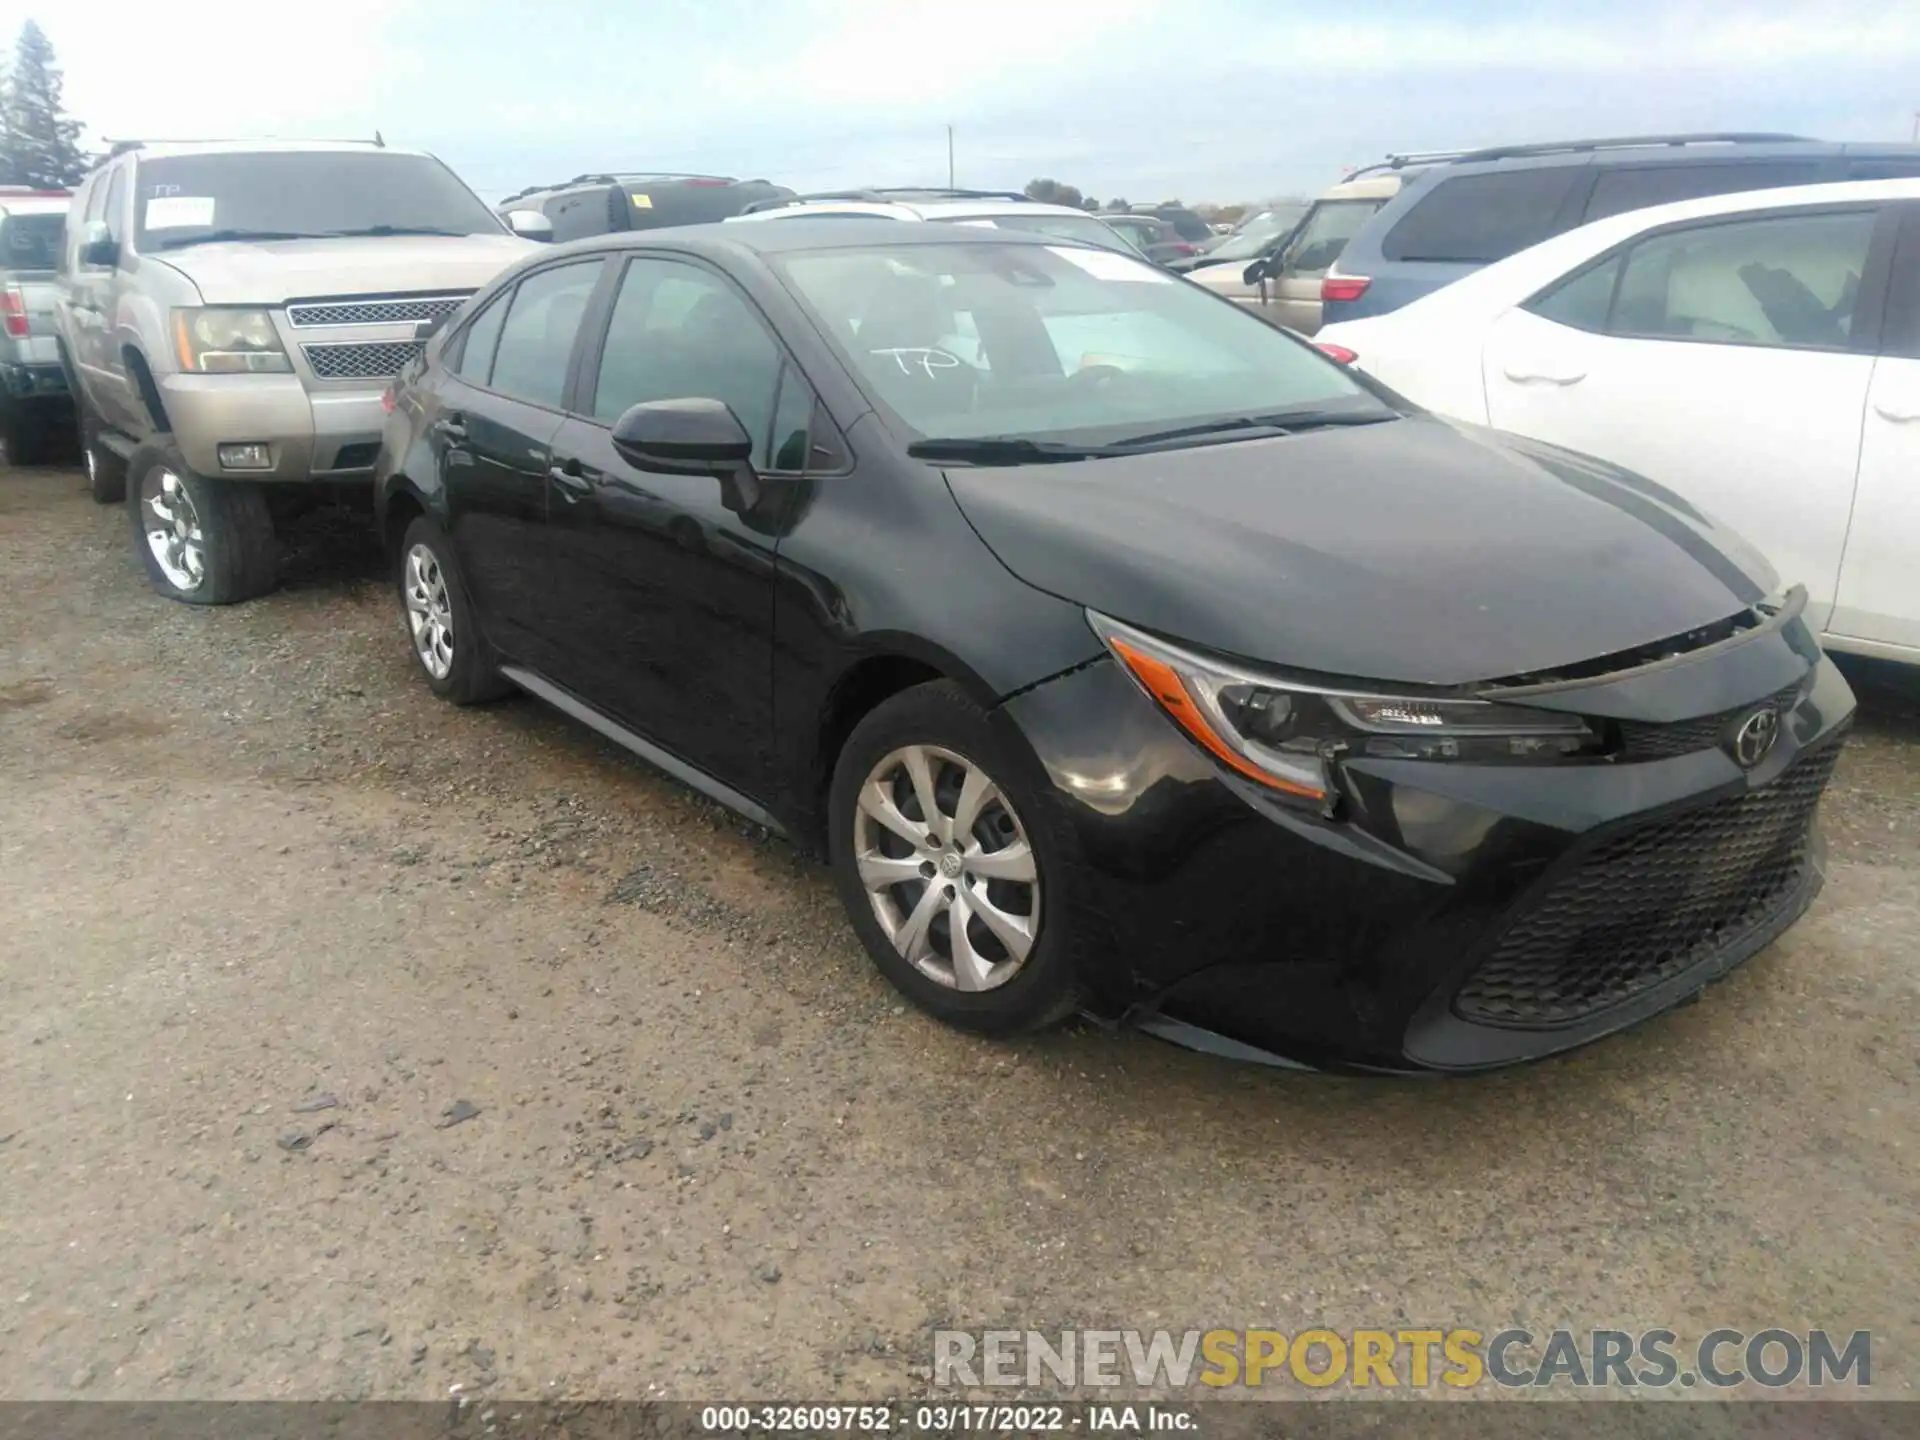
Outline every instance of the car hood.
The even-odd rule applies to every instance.
[[[1545,670],[1650,644],[1728,617],[1764,597],[1773,579],[1743,545],[1658,486],[1588,457],[1424,415],[1381,424],[1067,464],[947,469],[949,487],[972,525],[1007,568],[1033,586],[1176,640],[1275,666],[1374,680],[1452,686]]]
[[[340,295],[477,289],[504,268],[537,248],[537,243],[506,234],[459,237],[399,236],[320,240],[213,243],[162,251],[142,258],[170,266],[192,281],[207,304],[275,305],[291,299]]]

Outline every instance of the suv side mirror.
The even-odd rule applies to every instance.
[[[754,443],[738,418],[724,402],[710,398],[691,397],[638,403],[621,414],[612,426],[611,439],[616,452],[637,468],[680,474],[717,474],[726,490],[726,507],[740,513],[753,508],[760,496],[759,480],[750,463]]]
[[[550,243],[553,238],[553,226],[551,220],[542,212],[530,210],[515,210],[507,213],[505,219],[511,231],[522,238]]]
[[[82,266],[111,268],[118,264],[119,246],[106,225],[99,221],[85,223],[81,236],[79,250],[79,261]]]

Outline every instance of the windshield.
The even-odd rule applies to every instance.
[[[7,216],[0,224],[0,269],[20,271],[52,271],[58,269],[64,226],[64,215],[57,213]]]
[[[147,251],[247,235],[302,238],[350,233],[443,233],[462,235],[503,233],[502,223],[443,165],[432,157],[370,150],[233,152],[143,159],[137,167],[136,248]]]
[[[938,244],[801,252],[771,258],[874,397],[919,439],[1002,438],[1097,441],[1231,418],[1305,410],[1388,417],[1396,413],[1337,365],[1276,327],[1146,263],[1114,252],[1050,245]]]
[[[1023,231],[1065,240],[1077,241],[1136,254],[1131,239],[1093,216],[1082,217],[1047,213],[1033,214],[1010,212],[1010,213],[954,219],[945,223]]]
[[[1253,217],[1242,227],[1206,253],[1210,259],[1219,261],[1250,260],[1263,252],[1274,241],[1292,229],[1306,209],[1304,204],[1296,207],[1271,209]]]

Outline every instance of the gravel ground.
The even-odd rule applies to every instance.
[[[296,527],[285,587],[262,603],[210,612],[164,603],[145,588],[118,512],[94,507],[71,471],[0,472],[0,568],[8,617],[0,658],[0,1109],[0,1398],[421,1397],[480,1392],[525,1397],[856,1398],[915,1392],[937,1326],[1474,1325],[1873,1329],[1875,1391],[1900,1396],[1920,1377],[1920,1001],[1914,939],[1920,907],[1920,689],[1862,671],[1867,706],[1826,808],[1835,868],[1809,919],[1697,1005],[1570,1058],[1474,1081],[1341,1081],[1244,1068],[1083,1025],[1014,1045],[967,1039],[902,1008],[854,946],[822,871],[531,700],[455,711],[416,682],[377,557],[346,517],[322,513]]]

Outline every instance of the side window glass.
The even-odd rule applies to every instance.
[[[1820,178],[1820,161],[1704,163],[1602,169],[1595,180],[1584,218],[1588,221],[1675,201],[1750,190],[1812,183]]]
[[[125,188],[125,166],[112,172],[107,188],[102,217],[116,239],[124,239],[127,228],[122,211],[122,199]]]
[[[499,338],[489,387],[500,393],[554,409],[562,404],[573,345],[590,297],[599,277],[602,263],[598,258],[538,271],[521,281],[511,300]]]
[[[1324,201],[1316,205],[1287,251],[1286,272],[1291,275],[1307,277],[1323,274],[1339,259],[1346,246],[1382,204],[1379,200]]]
[[[640,257],[629,264],[613,309],[592,407],[595,418],[610,423],[634,403],[696,397],[719,399],[729,406],[755,442],[754,465],[769,469],[769,441],[783,365],[782,353],[748,303],[720,277],[696,265]]]
[[[1526,303],[1524,309],[1545,319],[1575,328],[1598,333],[1605,331],[1617,280],[1625,260],[1624,253],[1563,280]]]
[[[1700,226],[1652,237],[1628,252],[1608,329],[1616,333],[1725,343],[1843,349],[1849,342],[1852,315],[1877,214],[1871,210],[1854,213],[1780,217]]]
[[[775,471],[798,472],[807,469],[809,461],[809,432],[815,401],[811,389],[793,366],[787,365],[782,370],[777,401],[773,411],[767,468]]]
[[[461,352],[454,371],[471,384],[481,387],[488,385],[496,348],[511,296],[503,295],[493,300],[468,328],[461,342]]]
[[[1569,164],[1551,164],[1490,171],[1441,180],[1396,222],[1382,241],[1381,251],[1388,260],[1491,264],[1551,235],[1559,210],[1580,174],[1580,167]]]

